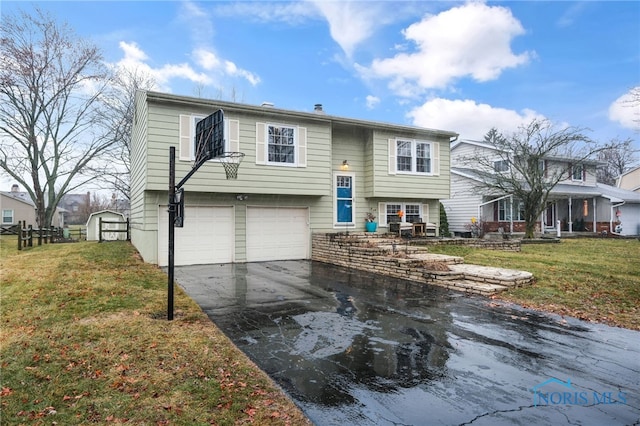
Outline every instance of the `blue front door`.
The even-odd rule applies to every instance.
[[[336,178],[336,189],[337,223],[353,223],[353,193],[352,176],[337,175]]]

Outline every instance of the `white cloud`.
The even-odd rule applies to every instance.
[[[637,86],[614,101],[609,108],[609,119],[616,122],[629,129],[640,131],[640,86]]]
[[[507,135],[518,130],[519,126],[527,124],[534,118],[545,118],[531,109],[520,112],[501,108],[496,108],[486,104],[479,104],[472,100],[452,100],[437,98],[428,101],[422,105],[411,110],[408,115],[416,126],[452,131],[459,133],[461,139],[482,140],[487,132],[494,127],[503,134]]]
[[[366,105],[367,109],[373,109],[380,103],[380,99],[378,97],[370,95],[369,94],[366,98]]]
[[[134,72],[139,72],[151,76],[155,81],[159,90],[167,91],[171,92],[170,85],[171,80],[177,78],[186,79],[193,82],[207,85],[213,82],[211,78],[206,74],[195,71],[191,65],[185,63],[179,64],[166,64],[159,68],[153,68],[147,62],[149,59],[148,55],[134,42],[130,43],[122,41],[119,44],[125,56],[113,65],[118,68],[124,68]]]
[[[358,44],[370,37],[377,28],[379,28],[381,21],[381,17],[379,4],[371,2],[353,1],[338,2],[317,0],[314,4],[326,19],[329,25],[330,33],[333,39],[337,42],[349,58]]]
[[[374,60],[369,68],[359,67],[365,76],[391,79],[390,88],[401,96],[415,95],[431,88],[445,88],[456,79],[469,76],[477,81],[482,82],[497,79],[505,69],[517,67],[527,63],[533,54],[529,52],[518,54],[513,53],[510,46],[512,39],[525,33],[521,24],[511,13],[509,9],[496,6],[492,7],[481,3],[469,3],[462,6],[453,8],[435,15],[426,15],[421,21],[411,25],[403,31],[405,38],[415,47],[415,51],[398,53],[395,57]]]

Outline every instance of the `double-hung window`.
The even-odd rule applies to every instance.
[[[511,221],[512,207],[510,198],[505,198],[498,201],[498,221]],[[514,221],[524,221],[524,203],[518,200],[514,200],[513,205]]]
[[[575,181],[583,181],[583,177],[584,171],[583,165],[579,164],[575,164],[577,165],[572,165],[572,180]]]
[[[7,210],[2,210],[2,224],[13,224],[13,216],[14,218],[13,210],[5,209]]]
[[[510,169],[509,162],[506,160],[498,160],[494,161],[494,170],[497,172],[508,172]]]
[[[408,203],[382,203],[381,209],[379,211],[384,213],[384,215],[381,214],[380,221],[381,227],[390,223],[401,222],[413,223],[424,222],[426,219],[427,212],[425,210],[427,207],[420,204]]]
[[[405,139],[396,139],[396,169],[398,173],[431,174],[432,170],[432,157],[431,152],[432,148],[432,144],[428,142]]]
[[[268,125],[268,155],[267,162],[272,163],[289,164],[293,165],[296,163],[295,154],[295,147],[296,133],[294,127],[284,126]]]
[[[202,115],[188,114],[181,114],[179,117],[179,159],[183,161],[193,161],[196,157],[197,146],[196,135],[196,124],[207,116]],[[224,121],[224,151],[239,151],[239,121],[225,118]]]

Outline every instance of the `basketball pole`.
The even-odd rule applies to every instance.
[[[169,215],[168,226],[168,288],[167,315],[167,320],[169,321],[173,320],[174,308],[174,269],[175,228],[176,206],[175,193],[176,195],[175,174],[175,147],[171,145],[169,155],[169,204],[168,211]]]
[[[168,226],[168,288],[167,311],[167,320],[172,321],[174,314],[174,292],[175,250],[175,228],[177,204],[176,197],[176,191],[180,189],[187,181],[209,158],[209,152],[197,161],[193,167],[177,185],[175,182],[176,178],[175,167],[175,146],[169,147],[169,178],[168,211],[169,215]]]

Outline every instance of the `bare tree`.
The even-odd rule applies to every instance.
[[[133,70],[122,68],[116,70],[107,91],[102,94],[103,104],[103,118],[109,138],[113,139],[113,143],[109,149],[98,161],[94,161],[90,169],[95,176],[97,181],[102,182],[106,188],[111,188],[126,199],[130,200],[130,151],[134,116],[135,94],[137,90],[144,90],[151,89],[156,85],[153,77],[137,69]]]
[[[640,150],[634,149],[632,139],[629,138],[623,141],[615,139],[609,143],[599,152],[597,157],[600,162],[605,163],[597,170],[597,181],[608,185],[615,186],[617,177],[629,170],[636,164],[638,160],[636,155]]]
[[[65,24],[58,25],[50,15],[38,9],[32,15],[22,12],[15,15],[3,14],[1,20],[0,71],[0,167],[10,176],[25,187],[37,209],[38,225],[44,227],[49,225],[57,204],[63,195],[92,179],[83,174],[90,163],[113,145],[114,139],[105,138],[100,113],[100,96],[107,82],[108,72],[102,64],[101,54],[97,47],[76,36]]]
[[[546,205],[550,192],[561,180],[565,179],[568,172],[567,168],[546,169],[544,160],[558,158],[570,159],[575,163],[580,163],[592,158],[602,149],[586,136],[583,129],[572,127],[558,128],[547,120],[535,119],[507,138],[494,128],[486,135],[485,142],[495,147],[495,151],[466,156],[460,159],[468,167],[473,168],[479,179],[477,187],[497,196],[511,195],[522,203],[525,226],[525,238],[534,238],[535,225]],[[494,168],[498,159],[502,166],[499,171]]]

